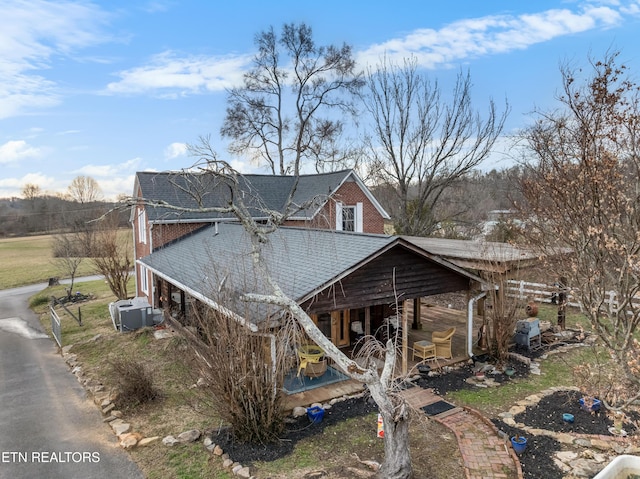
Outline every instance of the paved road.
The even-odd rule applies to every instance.
[[[45,478],[49,479],[130,478],[143,478],[142,474],[125,452],[118,447],[115,437],[103,422],[99,411],[89,399],[56,350],[55,343],[44,334],[36,316],[27,307],[28,297],[45,286],[35,285],[9,290],[0,290],[0,479]]]

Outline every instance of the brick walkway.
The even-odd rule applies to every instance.
[[[467,479],[522,479],[522,471],[517,457],[511,448],[497,435],[497,431],[490,422],[481,416],[478,412],[457,407],[432,418],[445,425],[455,433],[461,453]],[[442,399],[430,389],[423,389],[415,387],[403,391],[403,395],[412,407],[419,408]]]

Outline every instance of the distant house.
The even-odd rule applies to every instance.
[[[384,233],[384,221],[390,217],[352,169],[337,172],[299,176],[245,175],[238,177],[245,202],[257,221],[266,220],[264,210],[282,211],[290,194],[297,210],[292,213],[285,225],[361,233]],[[133,195],[141,201],[132,209],[131,220],[134,232],[134,256],[136,260],[148,256],[160,248],[206,226],[238,221],[233,216],[207,212],[205,208],[226,205],[230,200],[230,192],[227,186],[211,173],[158,172],[137,172]],[[156,290],[153,276],[143,263],[136,263],[136,283],[137,296],[148,298],[150,304],[157,305],[159,296]],[[149,206],[148,202],[153,202],[156,206]]]

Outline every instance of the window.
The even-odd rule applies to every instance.
[[[138,212],[138,239],[140,243],[146,243],[146,211],[141,208]]]
[[[354,206],[342,206],[342,231],[355,231],[355,222],[356,210]]]
[[[341,203],[336,203],[336,230],[342,231],[363,232],[363,203],[356,203],[356,205],[350,205],[348,206]]]
[[[148,297],[149,294],[148,281],[148,271],[146,267],[142,265],[140,265],[140,287],[141,291],[145,293]]]

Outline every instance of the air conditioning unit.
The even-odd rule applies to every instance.
[[[150,306],[146,297],[136,297],[129,300],[120,300],[109,304],[109,308],[113,324],[115,329],[121,332],[132,331],[144,327],[148,327],[160,324],[163,320],[163,311]]]

